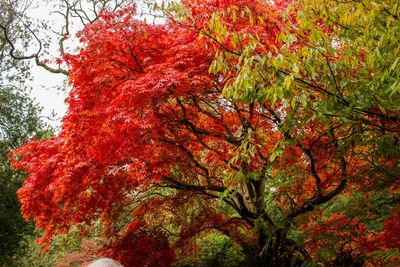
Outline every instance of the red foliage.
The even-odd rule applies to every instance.
[[[100,255],[106,255],[109,257],[119,261],[124,266],[128,267],[153,266],[170,266],[175,258],[175,254],[173,250],[169,245],[168,237],[161,231],[157,229],[147,230],[145,222],[138,219],[136,219],[129,224],[122,236],[114,237],[117,239],[109,245],[102,248],[99,252]]]
[[[306,231],[311,231],[308,233],[309,239],[306,243],[306,247],[309,252],[314,255],[322,249],[323,250],[330,251],[331,255],[325,256],[324,260],[328,261],[332,259],[343,257],[355,258],[364,253],[367,242],[367,234],[365,225],[356,219],[348,218],[344,215],[340,214],[333,214],[325,220],[317,224],[312,224],[308,226]]]
[[[400,207],[397,207],[392,209],[391,213],[386,220],[384,224],[384,229],[383,234],[381,238],[383,244],[388,248],[395,248],[400,249],[400,238],[399,240],[400,234]]]
[[[400,249],[400,239],[399,241],[400,233],[400,207],[396,207],[391,210],[390,215],[386,219],[384,223],[384,227],[382,231],[376,234],[370,238],[368,246],[369,251],[379,250],[394,249]]]

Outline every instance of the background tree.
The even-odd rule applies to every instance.
[[[19,61],[9,56],[10,52],[10,48],[7,41],[14,42],[17,40],[21,40],[20,45],[26,48],[29,44],[25,42],[26,34],[19,25],[14,25],[16,24],[11,22],[18,17],[23,17],[24,12],[27,7],[25,2],[19,1],[8,0],[6,1],[0,1],[0,23],[1,27],[0,34],[0,81],[2,84],[6,82],[17,83],[22,81],[28,78],[29,74],[27,70],[28,65],[27,62]],[[3,29],[3,25],[9,25],[9,27],[14,29],[11,34],[5,35]],[[15,75],[15,71],[19,71],[19,75]]]
[[[7,155],[11,150],[23,144],[26,140],[34,135],[43,135],[46,128],[41,121],[39,115],[40,109],[27,95],[20,92],[21,90],[3,86],[0,89],[0,174],[0,186],[1,190],[0,199],[0,236],[2,241],[0,247],[0,265],[10,266],[17,256],[19,256],[25,252],[28,236],[33,234],[33,225],[25,221],[20,213],[20,204],[16,196],[16,191],[21,185],[26,175],[11,168]]]

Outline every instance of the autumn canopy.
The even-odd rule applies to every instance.
[[[379,3],[323,1],[267,1],[258,0],[225,1],[198,0],[169,5],[162,10],[168,18],[164,24],[148,24],[135,18],[135,6],[115,12],[104,11],[99,20],[85,28],[79,35],[83,47],[77,55],[66,55],[72,89],[67,101],[70,107],[58,135],[48,140],[33,140],[12,153],[15,167],[30,174],[18,192],[25,218],[34,220],[37,227],[45,231],[42,242],[49,243],[52,237],[76,227],[89,239],[93,238],[93,228],[101,224],[102,236],[94,254],[112,257],[127,266],[168,266],[184,258],[196,258],[195,238],[218,232],[230,237],[238,247],[245,248],[254,266],[299,266],[306,263],[328,266],[359,266],[363,264],[394,263],[399,255],[400,220],[399,195],[400,69],[399,12],[392,0]]]

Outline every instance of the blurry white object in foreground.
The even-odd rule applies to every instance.
[[[116,261],[109,258],[100,258],[91,262],[86,266],[89,267],[124,267],[121,264]]]

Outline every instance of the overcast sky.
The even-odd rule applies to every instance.
[[[63,92],[55,87],[59,87],[62,88],[63,82],[66,78],[65,75],[59,74],[54,74],[47,71],[40,67],[37,67],[32,60],[33,66],[31,72],[33,80],[28,82],[28,85],[32,87],[31,95],[43,109],[42,114],[44,121],[55,127],[59,127],[61,124],[61,118],[66,114],[67,107],[63,100],[67,97],[67,91]],[[42,0],[35,0],[28,12],[29,16],[35,19],[41,19],[46,18],[53,29],[58,30],[62,26],[61,16],[50,15],[50,9],[51,5],[46,5],[46,2]],[[54,48],[55,54],[58,48]],[[52,59],[51,57],[45,59]]]
[[[32,86],[31,96],[35,98],[39,105],[43,107],[42,115],[45,121],[55,127],[60,126],[61,122],[61,118],[66,114],[67,106],[63,100],[68,96],[66,91],[63,92],[56,88],[56,86],[61,86],[65,80],[65,76],[60,74],[53,74],[48,72],[41,68],[35,66],[32,71],[32,73],[34,80],[28,84]]]

